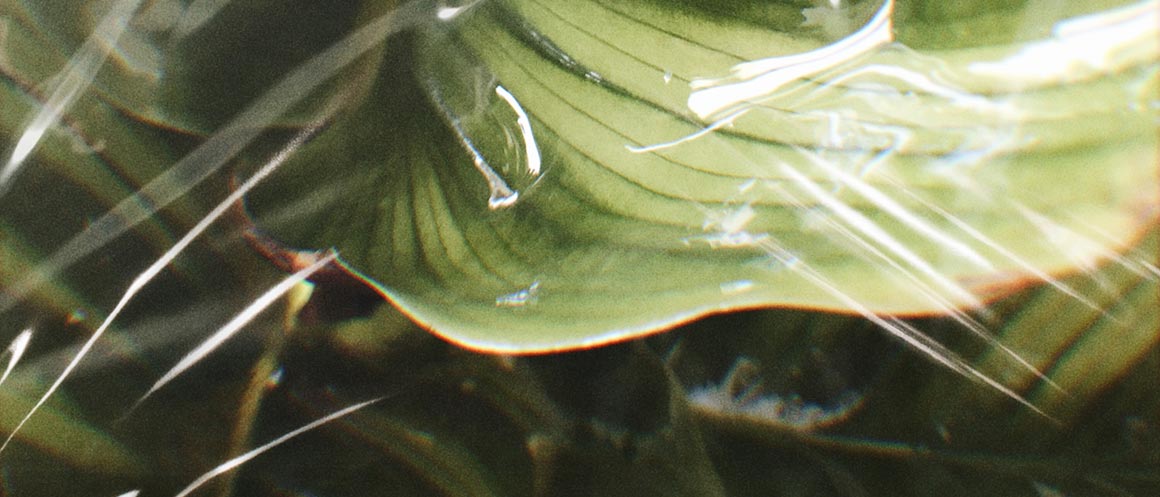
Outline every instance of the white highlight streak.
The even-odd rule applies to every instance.
[[[504,180],[490,165],[487,160],[474,144],[460,120],[442,99],[438,86],[432,81],[429,91],[429,95],[441,112],[443,118],[450,128],[456,133],[458,140],[468,154],[472,157],[473,165],[488,183],[489,192],[488,209],[496,210],[512,206],[518,201],[519,192],[511,189]]]
[[[428,2],[407,2],[401,7],[372,20],[357,31],[293,70],[214,135],[130,197],[121,202],[68,242],[31,274],[0,294],[0,313],[8,310],[30,291],[66,267],[130,229],[185,193],[215,172],[261,134],[271,123],[332,76],[391,35],[428,19],[426,12]]]
[[[1103,310],[1098,304],[1083,296],[1079,292],[1033,265],[1016,254],[951,213],[911,193],[912,198],[918,200],[976,240],[982,243],[1025,270],[1043,282],[1077,300],[1093,310],[1099,311]]]
[[[931,95],[944,98],[952,104],[971,111],[1007,120],[1026,120],[1025,113],[1007,102],[993,100],[983,96],[964,91],[944,81],[936,81],[927,75],[903,67],[881,64],[869,64],[852,70],[824,83],[824,88],[845,84],[853,89],[857,87],[856,79],[864,75],[877,76],[894,79]]]
[[[182,12],[173,31],[173,35],[178,39],[182,39],[197,31],[220,12],[231,0],[192,0]]]
[[[1121,52],[1148,51],[1147,56],[1155,57],[1157,45],[1155,41],[1160,33],[1160,23],[1157,18],[1160,13],[1160,2],[1152,0],[1063,21],[1055,25],[1051,38],[1023,45],[1018,52],[1002,60],[974,62],[967,67],[971,73],[1012,81],[1031,83],[1056,79],[1067,80],[1083,73],[1082,69],[1106,70],[1115,69],[1116,58]]]
[[[910,325],[895,318],[885,318],[878,315],[838,288],[820,273],[784,249],[774,245],[769,247],[771,256],[786,263],[794,262],[790,267],[816,284],[820,288],[844,303],[852,310],[937,362],[966,377],[979,380],[1044,417],[1050,417],[1019,394],[983,373],[962,360],[940,344]]]
[[[97,329],[85,343],[55,381],[28,413],[13,429],[0,447],[1,454],[20,430],[63,383],[129,302],[155,277],[215,221],[231,208],[246,193],[283,163],[293,150],[297,148],[305,139],[314,133],[309,129],[303,132],[273,159],[241,185],[202,219],[156,261],[133,280],[118,303]]]
[[[530,174],[534,176],[540,174],[541,164],[541,156],[535,140],[530,120],[528,116],[522,107],[511,93],[502,86],[497,86],[495,91],[501,98],[505,100],[517,115],[517,124],[521,132],[525,146],[525,152],[527,156],[527,167]]]
[[[925,260],[883,229],[873,221],[844,203],[825,192],[804,175],[791,167],[783,166],[782,171],[799,186],[855,229],[872,239],[928,277],[953,295],[959,304],[974,308],[982,307],[982,303],[973,294],[941,274]]]
[[[273,448],[284,443],[297,436],[383,400],[381,397],[350,406],[323,417],[285,434],[263,445],[221,464],[198,478],[174,497],[185,497],[212,479],[234,469]]]
[[[846,185],[865,198],[912,229],[945,247],[949,252],[957,255],[983,269],[994,271],[995,267],[981,255],[964,243],[939,230],[926,221],[910,211],[886,194],[865,181],[844,172],[818,155],[802,149],[798,150],[812,162],[837,178]],[[890,152],[884,152],[870,162],[877,163],[884,161]],[[866,164],[865,169],[871,169],[872,165]]]
[[[500,307],[515,308],[524,307],[535,302],[538,298],[540,282],[536,279],[529,287],[510,294],[497,297],[495,303],[496,307]]]
[[[956,307],[954,303],[945,298],[930,288],[928,284],[906,269],[897,261],[891,258],[876,246],[844,226],[832,220],[828,219],[824,221],[839,233],[860,246],[867,253],[876,256],[914,283],[915,287],[925,296],[942,307],[949,316],[969,331],[1004,352],[1009,357],[1052,388],[1061,391],[1060,387],[1037,368],[1017,353],[997,340],[986,328],[974,318]],[[942,347],[909,325],[900,322],[900,325],[912,331],[916,337]],[[794,197],[785,192],[787,198]],[[798,206],[804,208],[804,204],[798,203]]]
[[[19,334],[10,344],[4,354],[10,354],[9,362],[4,372],[0,377],[0,384],[3,384],[24,353],[31,339],[32,333],[32,329],[26,329]]]
[[[151,395],[175,378],[206,357],[296,285],[302,282],[315,272],[336,259],[337,254],[333,252],[312,264],[287,277],[256,299],[210,337],[186,355],[172,368],[159,379],[136,403],[139,404]]]
[[[1151,279],[1155,279],[1155,277],[1160,277],[1160,268],[1146,261],[1142,260],[1138,260],[1139,265],[1140,264],[1149,271],[1156,276]]]
[[[468,10],[472,8],[482,0],[475,0],[469,4],[457,7],[441,7],[436,10],[436,17],[442,21],[449,21],[454,19]]]
[[[722,118],[699,130],[686,136],[669,141],[645,146],[636,146],[626,145],[626,149],[633,153],[644,153],[653,152],[673,147],[699,138],[730,124],[735,120],[749,111],[749,109],[741,109]]]
[[[730,107],[770,95],[789,82],[827,70],[854,59],[875,49],[893,40],[892,23],[893,0],[886,0],[872,19],[860,30],[834,43],[808,52],[785,56],[774,57],[747,62],[734,66],[732,77],[710,80],[700,80],[690,83],[694,91],[689,96],[687,106],[696,114],[703,119]],[[730,83],[731,79],[740,81]]]
[[[121,0],[107,13],[85,43],[77,51],[57,77],[56,87],[41,109],[26,127],[8,160],[0,171],[0,195],[6,192],[16,174],[40,142],[47,130],[60,120],[65,111],[73,104],[82,91],[88,87],[113,50],[141,0]]]

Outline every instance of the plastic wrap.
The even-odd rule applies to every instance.
[[[1160,211],[1160,2],[1114,0],[1017,2],[537,0],[357,2],[124,0],[38,2],[2,0],[0,9],[0,233],[0,397],[0,495],[973,495],[1148,495],[1160,487],[1160,275],[1156,224]]]

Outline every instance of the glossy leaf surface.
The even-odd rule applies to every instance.
[[[1048,284],[1129,249],[1157,212],[1157,145],[1150,103],[1156,101],[1157,48],[1137,42],[1155,35],[1152,1],[1030,19],[1046,37],[995,45],[913,50],[893,35],[894,1],[859,10],[814,12],[821,19],[845,19],[849,30],[832,39],[819,27],[762,25],[714,12],[676,13],[662,3],[510,1],[480,5],[414,36],[413,51],[397,51],[386,64],[415,68],[380,79],[370,99],[306,149],[251,202],[260,224],[299,247],[337,247],[344,260],[418,321],[458,344],[491,351],[536,352],[584,347],[645,335],[704,314],[751,307],[799,307],[868,315],[955,314],[1030,284]],[[1036,71],[1019,71],[1036,54],[1052,55]],[[1092,53],[1071,53],[1081,41]],[[946,25],[917,25],[934,32]]]

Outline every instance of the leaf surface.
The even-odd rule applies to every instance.
[[[661,3],[527,1],[493,2],[414,36],[412,50],[393,50],[369,99],[294,159],[276,182],[249,200],[261,225],[302,248],[336,246],[346,264],[419,322],[458,344],[477,349],[521,354],[585,347],[641,336],[705,314],[752,307],[797,307],[868,315],[953,314],[976,308],[1027,284],[1046,284],[1127,250],[1157,216],[1157,145],[1150,103],[1156,101],[1157,50],[1094,35],[1113,29],[1149,37],[1155,29],[1136,22],[1156,12],[1154,1],[1042,22],[1053,37],[993,46],[917,51],[897,43],[881,43],[758,91],[736,89],[786,68],[774,57],[817,52],[867,34],[875,19],[890,24],[893,2],[886,2],[836,42],[806,28],[764,27],[712,12],[686,11],[687,22]],[[1057,78],[988,73],[1032,50],[1066,49],[1075,25],[1097,25],[1079,33],[1107,43],[1105,57]],[[694,109],[695,96],[714,90],[728,102],[713,112]],[[752,34],[757,41],[744,52],[724,45]]]

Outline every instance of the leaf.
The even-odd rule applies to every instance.
[[[135,476],[143,474],[145,465],[140,459],[107,433],[72,414],[69,404],[57,401],[40,411],[40,415],[19,435],[18,440],[57,456],[61,462],[77,468],[109,475]],[[39,394],[28,391],[28,383],[22,386],[8,383],[0,391],[0,405],[4,406],[0,411],[0,433],[9,433],[33,404]]]
[[[299,5],[289,9],[285,0],[266,0],[242,3],[231,2],[208,12],[198,11],[204,2],[165,1],[128,3],[133,16],[126,31],[116,42],[108,63],[97,73],[92,87],[86,92],[134,119],[163,128],[202,136],[223,125],[234,113],[323,46],[343,37],[355,22],[385,12],[394,2],[353,2],[341,5],[312,5],[318,12],[312,12]],[[67,0],[35,3],[7,1],[0,2],[0,31],[4,31],[0,71],[20,82],[33,85],[51,80],[109,13],[111,1]],[[273,124],[277,126],[299,125],[317,119],[320,114],[333,111],[329,97],[341,91],[351,91],[376,70],[374,62],[355,65]],[[246,53],[260,50],[263,58],[246,57]],[[41,19],[67,19],[71,22],[45,22]],[[318,15],[327,15],[328,23],[317,22]],[[205,71],[210,64],[220,70]]]
[[[1092,306],[1076,305],[1076,297],[1049,285],[1032,289],[1012,298],[997,334],[998,343],[989,347],[972,362],[979,370],[1020,392],[1059,422],[1071,424],[1087,411],[1089,406],[1122,380],[1136,364],[1155,353],[1160,337],[1160,284],[1153,266],[1125,257],[1062,280],[1062,284],[1095,301]],[[923,388],[921,404],[934,406],[935,417],[954,420],[948,424],[961,424],[965,420],[1002,409],[1002,399],[971,385],[931,379]],[[1160,252],[1157,242],[1160,231],[1154,228],[1128,254],[1146,260]],[[1008,355],[1002,348],[1014,351],[1047,376],[1040,378],[1028,371],[1011,368]],[[1011,426],[1032,425],[1043,421],[1029,416],[1016,416],[1007,421]],[[989,426],[1007,426],[992,419],[975,420]],[[1007,427],[1021,433],[1033,433],[1037,431]],[[1032,444],[1022,443],[1029,450]]]
[[[337,247],[346,264],[412,317],[441,336],[469,348],[515,354],[582,348],[642,336],[706,314],[753,307],[796,307],[862,314],[891,327],[884,315],[960,314],[1030,284],[1066,285],[1057,279],[1128,250],[1157,215],[1157,144],[1149,102],[1156,101],[1158,49],[1131,42],[1157,29],[1141,23],[1157,6],[1148,1],[1070,19],[1046,18],[1034,29],[1054,36],[1004,45],[920,51],[876,42],[787,79],[784,54],[817,53],[839,45],[806,28],[765,27],[713,12],[685,11],[656,2],[528,1],[495,2],[469,11],[449,27],[436,25],[415,36],[413,53],[391,50],[377,86],[363,104],[287,165],[280,178],[249,200],[260,224],[299,247]],[[890,1],[841,40],[889,36]],[[1024,76],[1010,67],[1021,56],[1055,50],[1057,64]],[[1079,64],[1067,51],[1078,35],[1104,57]],[[696,110],[694,96],[714,90],[721,104]],[[771,76],[782,83],[749,88]],[[1089,297],[1071,292],[1081,306]]]

